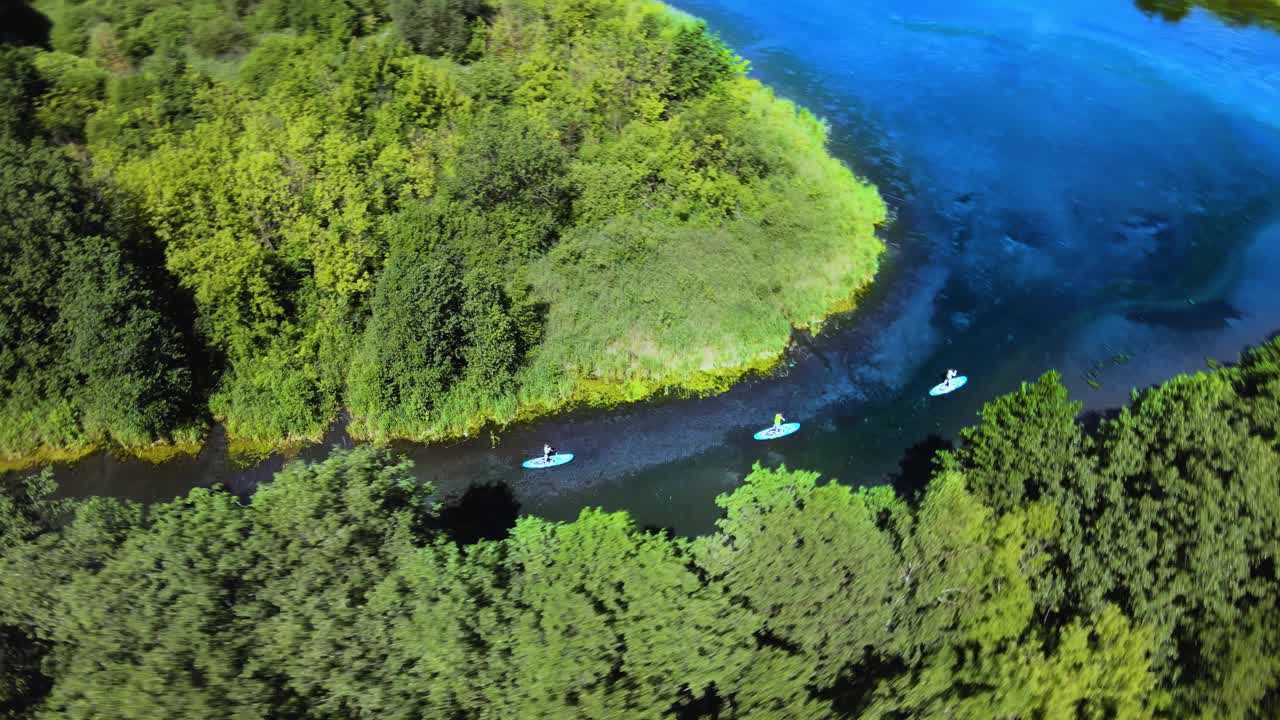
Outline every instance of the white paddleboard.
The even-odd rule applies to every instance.
[[[769,440],[787,436],[799,430],[800,423],[794,422],[784,424],[770,427],[755,433],[753,437],[757,440]]]
[[[967,376],[957,376],[949,382],[940,383],[932,388],[928,393],[932,396],[941,396],[952,392],[964,386],[967,382]]]
[[[533,458],[522,463],[523,467],[533,469],[538,469],[554,467],[566,464],[574,459],[573,453],[558,453],[545,459],[541,457]]]

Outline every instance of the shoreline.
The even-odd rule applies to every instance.
[[[877,227],[876,273],[817,317],[798,324],[793,323],[783,345],[775,351],[744,364],[698,371],[679,379],[576,379],[568,396],[558,401],[536,401],[521,405],[509,420],[499,421],[490,416],[469,423],[459,432],[450,432],[421,437],[389,435],[376,441],[347,427],[345,431],[353,441],[384,447],[397,443],[409,443],[423,446],[468,440],[488,434],[493,439],[515,426],[580,411],[606,411],[626,405],[636,405],[660,398],[678,400],[712,397],[725,393],[742,382],[770,376],[787,358],[797,345],[797,337],[801,332],[816,338],[826,325],[836,318],[853,314],[862,298],[875,286],[880,268],[879,263],[888,246],[879,233],[890,227],[888,221]],[[318,444],[334,429],[340,418],[335,418],[314,438],[290,439],[284,444],[272,446],[271,453],[244,456],[245,451],[255,452],[264,442],[228,435],[228,456],[236,463],[241,456],[254,463],[276,454],[292,457],[305,446]],[[339,416],[348,413],[347,408],[341,408]]]
[[[397,443],[428,445],[466,440],[485,435],[498,436],[514,426],[585,410],[601,411],[663,399],[684,400],[717,396],[744,382],[771,376],[799,344],[798,336],[818,337],[829,323],[856,311],[865,295],[877,286],[878,268],[876,274],[818,317],[792,326],[784,344],[777,351],[740,365],[698,371],[687,377],[645,380],[630,379],[606,380],[579,377],[566,399],[521,405],[511,419],[501,422],[490,416],[467,424],[461,432],[442,433],[427,437],[390,436],[374,441],[345,427],[343,431],[354,441],[384,447]],[[119,458],[140,460],[155,465],[195,458],[208,449],[213,427],[220,426],[225,433],[225,452],[229,463],[246,469],[278,454],[289,460],[306,448],[321,443],[337,426],[349,423],[348,410],[343,406],[318,434],[274,439],[238,437],[226,430],[224,420],[214,418],[204,427],[199,441],[161,442],[139,447],[124,446],[105,439],[72,448],[40,448],[28,453],[0,456],[0,473],[28,471],[59,464],[72,465],[102,451]],[[877,259],[884,255],[887,243],[878,235]]]
[[[817,338],[829,324],[854,313],[867,293],[880,287],[881,264],[889,243],[882,233],[896,226],[889,220],[878,228],[877,273],[869,280],[818,318],[793,325],[784,345],[775,352],[745,364],[699,371],[683,378],[647,380],[578,378],[569,394],[561,400],[521,404],[512,418],[501,422],[490,415],[468,423],[461,431],[436,434],[428,437],[390,436],[376,440],[350,430],[348,410],[344,407],[316,434],[264,440],[225,433],[224,450],[229,463],[245,469],[278,455],[290,460],[304,449],[318,445],[338,427],[355,442],[373,444],[380,447],[406,443],[426,446],[469,440],[487,435],[496,438],[516,426],[580,411],[603,411],[660,400],[677,401],[721,395],[743,382],[770,376],[797,347],[801,333]],[[210,430],[224,421],[214,418],[202,431],[200,440],[130,447],[100,440],[75,448],[40,448],[25,454],[0,456],[0,473],[27,471],[57,464],[72,465],[102,450],[120,458],[140,460],[154,465],[194,458],[209,449]],[[1185,309],[1188,297],[1199,303],[1221,294],[1239,271],[1240,259],[1231,260],[1229,254],[1209,272],[1198,273],[1199,286],[1186,289],[1182,297],[1145,298],[1119,297],[1076,318],[1073,325],[1082,326],[1104,314],[1158,308]],[[1274,204],[1264,208],[1253,207],[1248,223],[1260,228],[1278,220]]]
[[[200,454],[207,446],[206,433],[197,441],[156,442],[148,445],[135,447],[122,445],[109,440],[96,440],[85,445],[68,448],[56,448],[42,446],[28,453],[8,454],[0,456],[0,475],[11,472],[22,472],[60,464],[75,464],[96,453],[105,451],[116,457],[139,460],[155,465],[161,465],[172,461],[191,458]]]

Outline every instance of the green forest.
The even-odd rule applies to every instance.
[[[932,479],[915,493],[884,487],[856,489],[799,470],[756,468],[735,491],[719,496],[719,531],[692,540],[640,529],[626,514],[586,509],[574,523],[523,517],[502,537],[465,540],[452,531],[430,487],[416,485],[405,463],[374,447],[335,452],[323,462],[290,464],[246,503],[217,488],[149,508],[110,498],[55,502],[48,473],[6,481],[0,500],[0,712],[6,718],[415,718],[466,719],[667,718],[825,718],[1264,719],[1280,712],[1280,595],[1276,567],[1280,536],[1280,339],[1234,364],[1135,393],[1129,407],[1087,429],[1054,372],[988,404],[954,449],[937,455]]]
[[[105,442],[155,459],[197,447],[211,419],[223,421],[238,450],[250,453],[317,438],[346,408],[352,434],[376,441],[454,437],[583,403],[605,406],[665,392],[709,393],[778,362],[794,328],[817,328],[830,313],[848,309],[875,273],[882,245],[874,233],[887,214],[877,192],[826,152],[826,125],[745,75],[746,65],[698,22],[648,0],[41,0],[33,5],[48,36],[23,48],[8,30],[0,54],[0,454],[10,465],[73,457]]]

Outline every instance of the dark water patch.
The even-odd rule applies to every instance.
[[[1125,250],[1136,253],[1144,257],[1149,257],[1158,254],[1165,257],[1172,255],[1176,250],[1176,233],[1168,218],[1156,213],[1138,211],[1123,220],[1116,229],[1112,239],[1113,243],[1122,245]]]
[[[958,253],[963,253],[966,249],[968,244],[973,238],[974,232],[972,220],[966,219],[962,221],[959,221],[951,231],[949,237],[949,242],[951,250]]]
[[[956,314],[965,314],[969,319],[969,325],[977,314],[992,307],[996,298],[984,287],[959,274],[951,274],[935,297],[935,311],[938,317],[947,318]]]
[[[1199,331],[1214,330],[1229,327],[1233,321],[1240,320],[1243,316],[1241,312],[1223,300],[1215,300],[1207,302],[1199,303],[1188,302],[1186,308],[1176,309],[1157,309],[1128,312],[1125,317],[1135,322],[1183,331]]]
[[[793,334],[793,340],[797,346],[808,352],[811,356],[816,358],[821,362],[823,366],[829,370],[833,367],[832,363],[819,346],[813,342],[810,332],[800,331]],[[799,353],[793,353],[794,356],[799,356]]]
[[[899,464],[899,469],[888,477],[888,481],[900,495],[910,498],[918,498],[927,485],[937,467],[937,457],[940,452],[955,450],[955,446],[952,442],[936,434],[929,434],[925,439],[907,448]]]
[[[673,540],[679,535],[674,527],[669,525],[645,524],[640,527],[642,532],[659,536],[669,540]]]
[[[1052,242],[1052,238],[1047,229],[1047,223],[1043,218],[1038,219],[1024,211],[1005,210],[1003,214],[1002,223],[1003,237],[1006,242],[1019,244],[1034,249],[1043,249]]]
[[[519,514],[520,506],[510,486],[504,483],[487,483],[469,486],[459,498],[446,499],[438,518],[439,525],[453,540],[461,545],[469,545],[484,540],[500,540],[507,537],[510,530],[514,528]]]

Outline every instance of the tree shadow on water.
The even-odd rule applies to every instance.
[[[438,526],[460,545],[469,545],[484,540],[500,540],[506,538],[516,522],[520,506],[509,486],[501,483],[470,486],[463,495],[448,502],[442,507],[438,519]]]
[[[1254,25],[1258,25],[1273,31],[1280,31],[1280,6],[1266,0],[1134,0],[1134,5],[1141,11],[1150,16],[1158,16],[1168,22],[1180,22],[1190,15],[1193,6],[1199,6],[1214,14],[1229,25],[1240,27]]]
[[[645,524],[639,529],[644,533],[660,536],[668,540],[673,540],[677,535],[673,526],[661,526],[654,524]]]
[[[908,448],[904,453],[897,472],[890,474],[889,481],[900,496],[907,498],[915,498],[924,491],[935,470],[935,458],[938,452],[954,450],[954,446],[951,442],[936,434],[930,434],[923,440]]]

